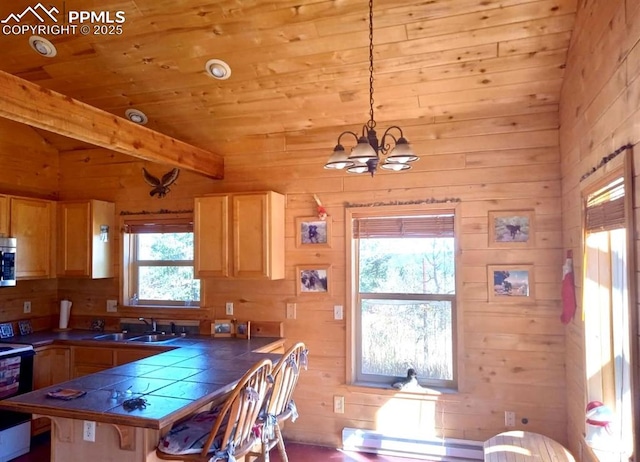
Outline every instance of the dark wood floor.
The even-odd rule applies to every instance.
[[[379,455],[355,453],[347,453],[334,449],[317,446],[286,442],[287,454],[290,462],[366,462],[370,461],[385,462],[416,462],[416,459],[411,459]],[[42,435],[32,441],[32,445],[30,453],[12,460],[12,462],[45,462],[50,460],[50,447],[48,435]],[[278,452],[275,448],[271,453],[271,462],[281,462]]]

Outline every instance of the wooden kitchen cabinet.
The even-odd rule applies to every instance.
[[[194,216],[195,262],[196,277],[259,279],[284,279],[284,227],[285,197],[278,193],[269,191],[254,193],[215,194],[195,199]]]
[[[51,346],[35,349],[33,376],[33,386],[34,390],[46,387],[69,380],[70,376],[70,351],[69,347]],[[31,434],[34,436],[49,430],[50,426],[50,418],[42,417],[32,420],[31,425]]]
[[[113,367],[113,348],[107,347],[84,347],[73,346],[71,350],[72,378],[75,378],[101,371]]]
[[[62,277],[91,278],[96,279],[114,277],[114,269],[113,246],[115,227],[115,204],[108,202],[96,200],[85,200],[81,201],[66,201],[57,203],[57,276]]]
[[[99,347],[73,346],[71,352],[72,377],[75,378],[90,374],[128,363],[167,351],[167,349],[157,347],[151,348],[147,347],[117,346]]]
[[[160,353],[160,351],[154,349],[144,348],[119,348],[114,351],[114,366],[117,366],[129,363],[134,361],[152,356]]]
[[[0,195],[0,237],[10,237],[9,234],[10,231],[9,226],[9,197],[4,195]]]
[[[33,380],[34,389],[38,389],[69,380],[70,376],[70,351],[69,347],[51,346],[35,349]]]
[[[55,227],[55,202],[46,200],[10,196],[10,204],[9,235],[17,239],[16,264],[16,279],[40,279],[53,277],[55,270],[55,236],[53,231]]]

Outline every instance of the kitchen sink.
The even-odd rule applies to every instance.
[[[164,342],[175,340],[177,337],[173,335],[165,334],[148,334],[144,335],[135,337],[129,339],[130,341],[135,342],[151,343]]]
[[[112,341],[121,341],[128,340],[132,337],[130,335],[123,333],[109,333],[107,334],[103,334],[95,336],[92,338],[93,340]]]

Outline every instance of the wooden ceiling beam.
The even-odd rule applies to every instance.
[[[222,179],[224,175],[224,161],[222,156],[206,151],[129,121],[64,95],[19,78],[8,73],[0,71],[0,88],[4,88],[0,95],[0,116],[12,120],[135,157],[192,171],[216,179]]]

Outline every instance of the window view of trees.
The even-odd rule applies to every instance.
[[[186,305],[200,300],[200,281],[194,278],[193,258],[194,252],[194,246],[193,233],[150,233],[136,235],[138,290],[137,297],[141,300],[150,300],[155,302],[170,301],[182,302]]]
[[[455,294],[455,265],[454,238],[368,238],[359,240],[359,277],[361,340],[361,375],[397,377],[404,376],[409,367],[415,368],[420,379],[444,381],[453,379],[453,306]]]

